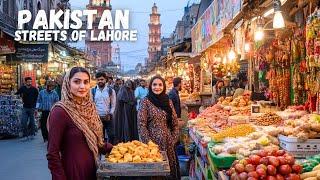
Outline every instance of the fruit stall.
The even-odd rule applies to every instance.
[[[302,168],[312,163],[307,163],[310,157],[320,155],[320,139],[317,139],[320,132],[320,115],[308,113],[303,106],[291,106],[283,111],[279,111],[275,110],[271,112],[255,113],[250,112],[252,102],[241,96],[234,100],[229,99],[221,101],[217,104],[207,108],[194,119],[189,120],[188,124],[190,137],[197,146],[197,151],[195,154],[195,167],[194,172],[198,179],[217,179],[219,172],[234,179],[248,177],[253,177],[257,178],[269,176],[287,177],[294,178],[301,174]],[[318,165],[313,161],[313,165]],[[242,99],[243,103],[239,103]],[[295,159],[299,159],[296,163]]]
[[[191,169],[190,176],[197,179],[286,179],[319,179],[320,133],[319,96],[320,91],[319,38],[320,11],[314,1],[288,1],[280,2],[275,0],[270,12],[265,9],[260,13],[261,7],[252,4],[251,8],[256,10],[255,17],[251,17],[250,20],[235,21],[236,27],[232,27],[229,33],[228,41],[215,40],[216,44],[204,51],[203,46],[193,46],[202,50],[201,67],[202,77],[211,77],[207,79],[201,80],[200,92],[206,92],[211,93],[212,84],[210,84],[212,77],[218,77],[222,73],[235,74],[239,69],[236,62],[243,59],[248,60],[248,75],[249,83],[246,89],[253,90],[253,93],[262,93],[268,101],[253,101],[250,97],[242,95],[236,98],[230,97],[221,97],[216,104],[210,105],[188,121],[189,135],[196,147],[194,155],[194,165]],[[287,19],[280,28],[275,26],[276,9],[281,9]],[[222,53],[216,49],[223,41],[228,52],[228,60],[225,56],[227,51]],[[230,67],[220,67],[225,60]],[[197,36],[197,24],[192,33]],[[198,33],[211,33],[204,30]],[[230,61],[230,57],[235,54],[232,58],[236,61]],[[208,10],[208,15],[214,16]],[[219,54],[223,54],[220,58]]]

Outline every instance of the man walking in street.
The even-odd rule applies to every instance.
[[[102,72],[99,72],[96,74],[97,86],[92,89],[91,91],[94,103],[96,104],[96,109],[97,107],[98,114],[103,124],[104,131],[104,137],[108,142],[112,144],[114,140],[114,131],[112,117],[115,109],[116,101],[116,94],[114,90],[111,87],[107,86],[107,82],[108,78],[106,74]]]
[[[56,78],[56,85],[55,90],[57,93],[59,97],[59,100],[61,100],[61,93],[62,87],[63,77],[60,73]]]
[[[115,82],[113,90],[114,89],[116,93],[117,95],[118,93],[118,92],[120,89],[122,85],[122,80],[118,78],[117,78]]]
[[[55,102],[59,101],[59,97],[56,91],[54,91],[54,89],[55,85],[53,81],[49,80],[48,80],[46,84],[46,89],[41,90],[37,101],[37,107],[40,112],[41,110],[41,115],[40,122],[41,130],[44,142],[48,141],[48,132],[46,124],[47,124],[47,119],[49,115],[51,109]]]
[[[182,79],[178,77],[173,79],[173,86],[174,86],[170,91],[168,94],[170,101],[171,99],[178,118],[181,118],[181,106],[179,94],[179,90],[180,92],[182,88]]]
[[[111,76],[107,76],[107,86],[113,88],[114,88],[114,84],[113,77]]]
[[[140,106],[139,105],[141,104],[139,104],[142,99],[147,96],[148,92],[148,87],[147,89],[145,80],[141,79],[143,80],[140,80],[140,85],[137,89],[136,87],[134,94],[137,101],[137,105],[136,107],[138,112]]]
[[[26,137],[27,140],[29,135],[30,137],[31,135],[32,140],[35,135],[36,128],[35,130],[35,118],[34,116],[36,104],[38,96],[38,90],[34,87],[32,85],[32,78],[30,77],[26,77],[25,80],[25,85],[20,88],[19,89],[16,94],[16,95],[20,95],[22,98],[23,103],[22,118],[21,122],[22,124],[23,133],[23,137]]]

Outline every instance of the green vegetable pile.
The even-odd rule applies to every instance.
[[[313,156],[309,158],[308,158],[302,162],[303,172],[309,172],[313,170],[313,168],[320,164],[320,154]]]

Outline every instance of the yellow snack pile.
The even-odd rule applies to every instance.
[[[213,135],[212,138],[214,141],[219,142],[223,141],[224,138],[231,137],[238,137],[245,136],[255,131],[254,127],[253,127],[249,124],[240,124],[242,125],[238,125],[227,128]]]
[[[158,145],[157,145],[151,141],[149,141],[147,145],[141,142],[135,140],[135,141],[124,143],[119,143],[118,145],[114,146],[109,156],[107,157],[106,155],[106,160],[112,163],[133,163],[152,162],[162,162],[163,158],[160,152]]]

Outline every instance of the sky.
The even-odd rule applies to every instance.
[[[111,0],[112,9],[126,9],[130,10],[130,29],[136,29],[138,32],[138,40],[134,42],[113,42],[113,47],[119,44],[120,48],[120,59],[125,71],[132,69],[134,69],[137,63],[144,63],[144,58],[148,56],[147,50],[148,46],[148,31],[149,15],[154,2],[157,4],[159,13],[161,14],[160,21],[162,25],[161,32],[162,32],[161,37],[167,37],[174,31],[177,21],[181,19],[183,15],[184,7],[188,4],[188,0]],[[79,9],[83,9],[88,4],[89,0],[69,0],[72,10]],[[84,48],[84,42],[79,42],[79,43],[71,45],[80,48]],[[190,0],[190,3],[197,2],[197,0]]]

